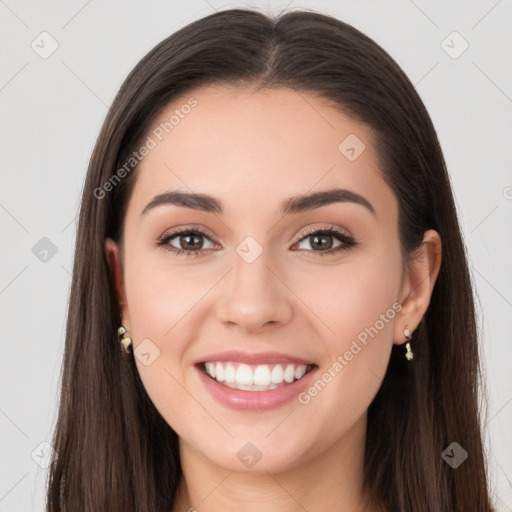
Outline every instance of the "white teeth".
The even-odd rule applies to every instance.
[[[253,385],[262,385],[266,386],[270,385],[271,381],[270,376],[270,370],[268,365],[260,365],[255,368],[253,379]]]
[[[289,383],[293,382],[295,377],[295,367],[293,364],[289,364],[284,372],[284,380]]]
[[[308,366],[289,363],[285,366],[280,364],[274,365],[255,365],[251,366],[246,364],[229,362],[206,362],[204,366],[206,373],[216,380],[231,388],[254,391],[263,391],[276,388],[291,383],[303,377],[307,372]]]
[[[281,383],[284,379],[283,369],[282,369],[281,365],[276,365],[273,369],[271,375],[271,382],[275,384]]]
[[[210,362],[206,363],[205,362],[206,369],[208,374],[215,378],[216,375],[216,366],[214,363]]]
[[[224,373],[224,381],[230,383],[232,383],[236,381],[236,373],[235,368],[231,365],[226,365]]]
[[[224,379],[224,369],[221,363],[216,363],[216,369],[215,374],[216,372],[216,376],[215,378],[220,382],[222,382]]]
[[[307,369],[307,365],[299,365],[295,370],[295,379],[299,379],[305,375]]]
[[[254,391],[265,391],[274,389],[282,386],[282,383],[281,385],[275,384],[271,384],[268,386],[255,386],[257,385],[249,386],[242,385],[235,383],[237,382],[229,383],[224,381],[222,384],[228,387],[235,389]]]
[[[253,376],[251,368],[247,365],[241,363],[236,372],[236,383],[242,385],[252,385],[254,384],[253,380]]]

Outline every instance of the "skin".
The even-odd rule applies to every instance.
[[[364,504],[362,471],[368,407],[382,383],[393,343],[404,344],[404,325],[414,332],[427,308],[441,262],[441,241],[436,231],[427,231],[420,249],[410,263],[403,267],[398,236],[398,204],[393,192],[382,179],[369,128],[342,114],[314,96],[284,88],[258,91],[215,85],[176,98],[154,121],[156,127],[193,96],[199,103],[141,162],[126,214],[121,247],[107,239],[106,251],[116,279],[124,326],[130,331],[134,349],[147,338],[161,353],[148,367],[135,357],[142,382],[155,406],[179,436],[184,479],[173,511],[189,510],[295,511],[301,507],[309,511],[353,511],[378,509]],[[320,375],[350,348],[352,341],[367,327],[371,326],[396,302],[403,307],[311,402],[304,405],[295,400],[275,409],[260,412],[231,410],[214,401],[199,379],[193,363],[207,354],[234,348],[256,352],[279,351],[316,362]],[[287,197],[333,188],[345,188],[364,196],[374,206],[376,215],[357,203],[340,202],[302,213],[280,216],[279,207]],[[225,214],[213,214],[167,203],[140,214],[155,195],[174,189],[212,195],[224,202]],[[154,244],[171,229],[186,225],[205,229],[210,239],[201,238],[204,256],[177,255]],[[306,228],[320,229],[334,225],[353,236],[358,245],[327,255],[328,249],[313,250],[311,235],[301,236]],[[367,146],[355,161],[349,161],[337,147],[350,134],[355,134]],[[246,236],[252,236],[264,250],[254,262],[248,264],[235,250]],[[243,466],[236,453],[250,440],[263,455],[251,469]],[[171,245],[184,248],[178,235]],[[327,237],[337,247],[341,242]]]

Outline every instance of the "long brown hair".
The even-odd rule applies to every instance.
[[[436,229],[443,241],[443,261],[427,312],[415,332],[414,361],[406,362],[402,347],[394,347],[383,384],[369,408],[364,468],[366,492],[391,511],[416,512],[491,511],[479,416],[480,373],[473,291],[447,170],[433,124],[414,87],[395,61],[369,37],[340,20],[310,11],[287,12],[275,18],[247,8],[221,11],[189,24],[160,43],[138,63],[123,84],[108,113],[96,143],[85,180],[78,227],[67,326],[59,412],[52,446],[57,451],[48,476],[47,511],[115,512],[170,511],[182,475],[176,434],[154,407],[141,382],[133,358],[122,357],[117,332],[121,319],[117,295],[105,251],[106,237],[119,241],[124,215],[137,168],[107,190],[104,186],[139,146],[154,118],[172,99],[195,88],[214,83],[262,87],[286,87],[316,95],[374,130],[381,171],[399,202],[399,236],[405,260],[418,246],[426,229]],[[443,460],[442,452],[455,440],[470,456],[456,470]]]

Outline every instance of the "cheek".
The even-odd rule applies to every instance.
[[[164,269],[153,255],[134,249],[125,260],[125,282],[127,301],[129,309],[129,319],[136,365],[146,391],[156,407],[164,417],[176,415],[177,411],[185,410],[190,399],[180,384],[184,381],[182,362],[187,343],[186,326],[187,315],[198,300],[198,290],[187,286],[182,274],[177,270]],[[147,352],[150,356],[144,357]]]
[[[390,247],[387,253],[383,252],[356,260],[329,274],[329,279],[317,283],[316,293],[311,298],[312,303],[324,307],[314,311],[330,329],[323,329],[324,349],[329,359],[319,377],[320,381],[311,395],[304,397],[304,403],[310,400],[314,410],[331,411],[332,419],[348,428],[351,421],[363,414],[377,393],[386,371],[393,342],[394,323],[401,306],[397,301],[401,272],[401,263],[399,250]]]
[[[173,267],[169,265],[163,249],[153,250],[139,250],[135,249],[125,261],[126,276],[125,274],[126,291],[132,331],[136,339],[151,337],[162,341],[172,338],[174,326],[181,322],[200,297],[206,284],[195,286],[196,278],[185,275],[190,272],[185,267],[178,265]]]
[[[321,329],[323,341],[329,348],[328,352],[332,355],[348,348],[347,343],[359,336],[364,342],[365,332],[369,337],[368,328],[372,333],[372,338],[388,338],[393,328],[393,321],[400,306],[396,303],[401,277],[401,264],[399,248],[395,248],[390,244],[383,250],[355,253],[348,257],[338,266],[327,268],[320,268],[294,273],[292,286],[323,326]],[[376,324],[378,333],[371,329]]]
[[[393,307],[397,296],[398,276],[393,272],[392,265],[387,267],[385,272],[380,265],[367,267],[359,272],[355,270],[339,278],[335,297],[331,296],[332,301],[337,307],[330,312],[334,331],[337,339],[344,343],[348,340],[359,339],[363,344],[367,336],[373,339],[386,339],[393,329],[393,320],[397,312]],[[366,347],[370,348],[369,342]]]

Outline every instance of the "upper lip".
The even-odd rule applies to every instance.
[[[306,364],[304,365],[313,364],[313,362],[287,354],[275,352],[246,352],[238,350],[232,350],[210,354],[196,361],[196,365],[207,362],[237,362],[249,364],[276,364],[283,363]]]

